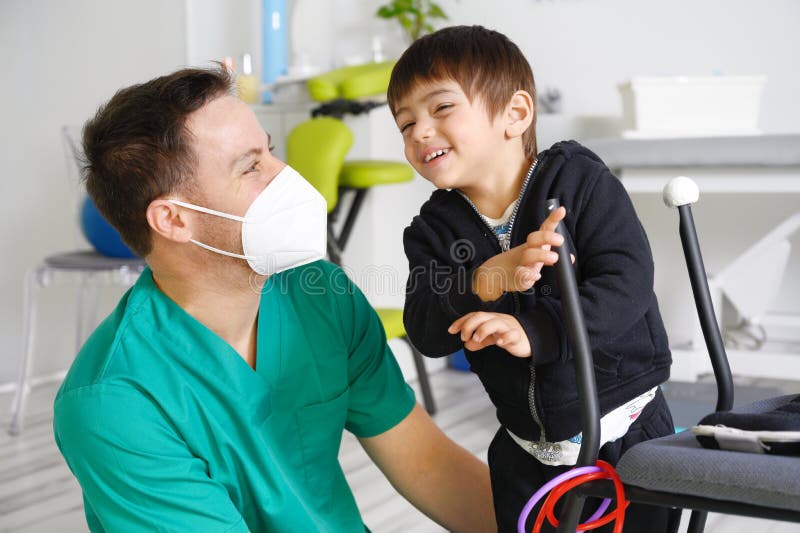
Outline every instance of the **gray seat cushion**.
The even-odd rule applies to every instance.
[[[716,450],[702,448],[693,434],[689,430],[678,434],[643,442],[633,447],[624,454],[617,466],[617,470],[624,483],[650,490],[690,495],[784,509],[800,511],[800,459],[793,457]],[[735,411],[753,413],[769,411],[789,401],[793,395],[756,402]]]
[[[95,271],[117,270],[124,268],[141,271],[146,265],[145,260],[138,258],[117,258],[105,256],[93,251],[77,251],[56,254],[46,257],[44,261],[47,266],[55,269],[72,270]]]

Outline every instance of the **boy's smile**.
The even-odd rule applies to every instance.
[[[419,174],[441,189],[459,189],[487,212],[502,211],[507,205],[498,206],[508,198],[515,199],[522,179],[529,166],[520,137],[508,135],[507,127],[513,120],[513,110],[510,104],[491,117],[480,94],[475,93],[470,101],[458,82],[450,79],[418,82],[406,96],[398,100],[395,112],[395,120],[403,137],[406,158]]]
[[[432,149],[426,150],[423,159],[424,163],[431,163],[435,159],[445,156],[449,151],[448,147],[444,149]]]

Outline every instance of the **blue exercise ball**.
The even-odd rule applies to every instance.
[[[117,230],[107,222],[97,209],[91,198],[87,197],[83,203],[80,217],[82,230],[85,237],[100,254],[111,257],[120,258],[135,258],[137,257],[122,240]]]

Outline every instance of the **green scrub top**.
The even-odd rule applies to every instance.
[[[363,532],[364,525],[337,458],[344,428],[359,437],[373,437],[393,427],[410,414],[415,396],[402,377],[376,313],[342,270],[322,260],[272,276],[264,285],[258,319],[257,358],[255,371],[225,341],[188,314],[156,287],[149,268],[124,296],[115,311],[100,325],[79,353],[56,397],[54,423],[55,440],[82,488],[87,521],[92,531],[221,531]]]

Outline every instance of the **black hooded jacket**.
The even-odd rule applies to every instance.
[[[530,291],[507,293],[494,302],[482,302],[471,290],[474,270],[502,250],[494,234],[466,199],[454,190],[436,190],[404,233],[404,248],[410,264],[404,315],[405,326],[411,342],[428,357],[443,357],[464,347],[459,335],[446,331],[451,322],[467,313],[480,310],[511,314],[519,321],[531,342],[532,358],[518,358],[493,345],[476,352],[464,351],[472,369],[479,377],[495,405],[500,423],[521,438],[554,442],[566,439],[581,431],[579,399],[554,268],[544,267],[541,278]],[[511,248],[523,243],[530,232],[538,230],[547,215],[546,199],[557,198],[567,211],[564,222],[568,241],[575,255],[575,272],[592,350],[602,415],[669,379],[671,356],[653,288],[653,262],[647,238],[623,185],[594,153],[574,141],[560,142],[540,154],[537,165],[524,190],[512,225]]]

